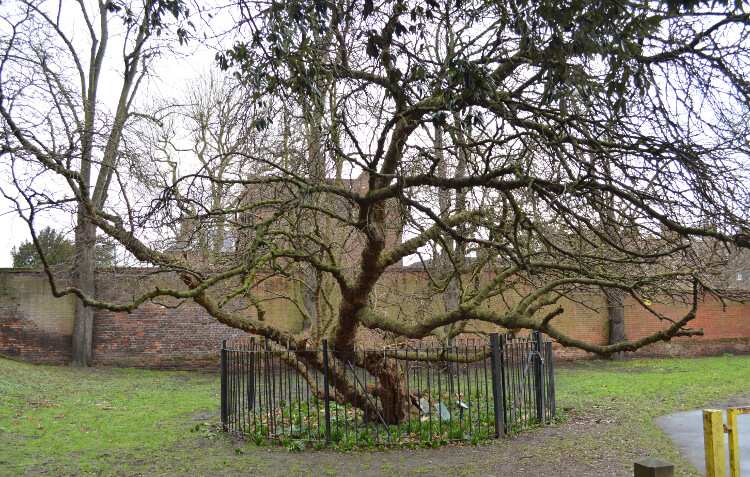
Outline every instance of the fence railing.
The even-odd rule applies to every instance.
[[[336,353],[324,341],[320,349],[288,350],[263,340],[243,339],[223,342],[221,352],[221,417],[224,430],[248,438],[314,441],[352,445],[394,445],[411,443],[462,440],[474,442],[518,431],[528,427],[548,422],[556,416],[553,356],[551,344],[536,333],[529,337],[517,338],[494,334],[488,340],[464,341],[449,347],[423,343],[394,348],[359,349],[347,354]],[[399,404],[382,392],[382,381],[361,365],[374,360],[390,365],[404,398]],[[402,406],[399,420],[385,411],[395,405]]]

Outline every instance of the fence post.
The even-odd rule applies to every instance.
[[[704,442],[706,469],[706,477],[726,477],[726,454],[724,440],[723,415],[723,411],[711,409],[703,409]]]
[[[546,363],[547,365],[548,399],[548,404],[550,416],[550,420],[556,418],[556,395],[555,386],[554,363],[554,353],[551,340],[546,343],[547,359]]]
[[[495,433],[495,437],[498,438],[506,432],[505,426],[504,393],[504,385],[501,372],[500,341],[500,336],[496,333],[490,333],[490,341],[491,353],[490,353],[492,373],[491,372],[492,382]]]
[[[220,362],[221,384],[221,421],[223,430],[227,431],[228,427],[227,384],[227,361],[226,340],[223,339],[220,354]]]
[[[741,447],[740,449],[739,439],[738,416],[741,415],[750,415],[750,407],[732,407],[727,409],[727,426],[726,430],[728,434],[730,471],[730,477],[741,477],[740,461]]]
[[[507,334],[501,334],[498,339],[499,368],[500,386],[500,400],[503,420],[502,423],[502,429],[504,433],[507,433],[506,417],[506,404],[507,400],[506,397],[507,393],[506,382],[506,369],[507,365],[505,357],[505,346],[507,342]]]
[[[263,374],[263,379],[265,391],[268,416],[267,431],[269,437],[275,434],[276,430],[276,425],[275,421],[276,415],[275,411],[276,407],[275,403],[276,399],[276,393],[274,385],[275,381],[275,377],[273,375],[273,358],[268,338],[264,336],[263,343],[264,369]]]
[[[255,338],[251,336],[249,350],[247,354],[248,356],[248,391],[247,393],[248,409],[254,409],[255,405],[256,388],[255,375],[255,359],[256,355],[255,350]]]
[[[634,477],[674,477],[674,466],[670,463],[653,458],[647,458],[634,463]]]
[[[322,342],[323,352],[324,391],[325,424],[325,435],[326,443],[331,443],[330,412],[329,367],[328,342],[325,338]]]
[[[727,411],[727,424],[729,452],[730,477],[741,477],[740,466],[740,462],[739,431],[737,423],[738,415],[741,413],[739,409],[735,408],[729,408]]]
[[[542,354],[543,352],[543,339],[542,334],[538,331],[533,332],[535,354],[534,355],[534,371],[535,393],[536,415],[538,423],[544,423],[545,421],[544,410],[545,412],[544,393],[543,368]]]

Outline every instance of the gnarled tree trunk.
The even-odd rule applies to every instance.
[[[369,367],[375,370],[379,386],[375,393],[380,399],[382,406],[382,417],[386,424],[398,424],[408,419],[411,402],[408,389],[406,385],[405,378],[397,362],[392,359],[387,359],[380,356]]]

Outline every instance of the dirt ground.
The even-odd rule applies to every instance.
[[[137,475],[194,475],[243,476],[252,475],[275,476],[410,476],[546,476],[575,477],[632,476],[632,462],[640,457],[637,452],[623,455],[619,448],[607,445],[607,437],[616,424],[593,416],[578,416],[573,413],[566,422],[557,426],[537,429],[482,445],[454,445],[431,449],[364,451],[341,452],[335,451],[316,451],[294,452],[272,447],[256,447],[234,440],[234,451],[225,454],[222,471],[196,468],[184,472],[173,469],[174,473],[161,466],[143,470]],[[207,452],[216,452],[215,443],[205,442]],[[584,439],[587,445],[576,445]]]

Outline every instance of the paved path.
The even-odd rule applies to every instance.
[[[702,409],[671,414],[657,418],[656,422],[659,427],[668,434],[685,458],[698,469],[701,474],[705,476],[705,469],[702,418]],[[750,415],[741,415],[738,419],[738,426],[740,430],[739,440],[741,455],[741,477],[750,477]],[[726,409],[727,405],[732,406],[750,406],[750,399],[724,404],[720,406],[711,406],[712,409]]]

